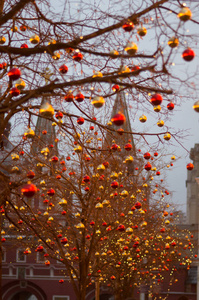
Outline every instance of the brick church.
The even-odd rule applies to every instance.
[[[37,252],[29,256],[24,253],[24,247],[20,246],[20,242],[16,247],[15,242],[16,236],[9,235],[4,237],[8,238],[5,243],[1,242],[2,254],[2,261],[0,264],[0,277],[2,277],[0,299],[5,300],[76,300],[72,286],[63,272],[62,264],[58,261],[54,261],[49,265],[45,265],[43,253]],[[189,271],[182,268],[178,271],[178,284],[170,287],[166,284],[157,286],[157,288],[154,292],[154,300],[162,299],[175,300],[196,300],[197,270],[196,264]],[[195,179],[199,177],[199,146],[197,143],[191,153],[191,158],[194,161],[195,169],[192,173],[188,173],[187,184],[187,203],[188,225],[184,225],[197,235],[199,208],[198,202],[199,188]],[[44,136],[43,144],[53,144],[55,139],[55,134],[51,121],[38,117],[35,131],[36,135],[41,136],[41,130],[47,129],[48,134]],[[113,110],[112,115],[122,107],[122,111],[126,116],[127,121],[124,130],[128,132],[132,132],[124,94],[120,93],[117,96]],[[140,291],[136,291],[135,297],[127,300],[153,300],[149,297],[147,287],[143,286]],[[100,300],[115,300],[107,286],[100,286]],[[95,300],[95,287],[93,284],[88,290],[86,300]],[[37,153],[39,145],[33,142],[31,149],[32,153]],[[5,142],[3,151],[10,151],[11,149],[9,144]],[[9,223],[4,223],[5,230],[9,227]],[[129,139],[134,146],[132,135],[130,135]],[[37,200],[35,199],[34,205],[39,205]],[[11,162],[8,160],[4,162],[9,165]],[[57,152],[58,150],[55,145],[54,151]],[[7,175],[4,170],[0,171]]]

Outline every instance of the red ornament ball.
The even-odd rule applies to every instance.
[[[124,148],[126,151],[130,151],[132,149],[132,145],[129,143],[127,143],[124,147]]]
[[[10,95],[14,97],[18,97],[16,96],[20,95],[20,90],[18,88],[14,87],[10,90]]]
[[[117,126],[119,126],[123,125],[126,119],[125,115],[121,113],[116,113],[118,114],[115,114],[111,120],[111,122]]]
[[[35,173],[33,171],[29,171],[27,174],[27,176],[29,179],[33,179],[35,177]]]
[[[23,43],[20,47],[21,49],[26,48],[28,48],[28,45],[24,43],[24,45]]]
[[[144,158],[147,160],[151,158],[151,154],[148,152],[147,151],[144,155]]]
[[[120,89],[119,85],[116,84],[112,86],[113,93],[114,92],[118,92]]]
[[[182,54],[182,58],[186,61],[192,61],[195,56],[195,52],[190,48],[186,49]]]
[[[68,67],[67,66],[63,64],[63,65],[60,66],[59,71],[60,73],[65,74],[68,72]]]
[[[7,74],[10,79],[14,81],[20,78],[21,74],[21,71],[17,68],[13,68],[7,73],[9,74]]]
[[[21,190],[22,194],[28,198],[30,198],[34,196],[37,191],[37,187],[33,184],[26,184],[26,186],[25,184]]]
[[[119,183],[117,181],[113,181],[111,184],[111,187],[115,189],[119,186]]]
[[[77,123],[80,125],[84,124],[84,118],[83,117],[79,117],[77,120]]]
[[[55,194],[55,190],[51,188],[47,191],[47,193],[49,196],[53,196]]]
[[[82,102],[83,101],[85,97],[82,93],[78,93],[75,97],[75,100],[78,102]]]
[[[129,32],[131,32],[133,30],[134,26],[133,22],[128,22],[124,23],[122,27],[124,30],[124,31]]]
[[[174,103],[171,102],[167,104],[167,109],[169,110],[173,110],[175,106]]]
[[[161,104],[163,100],[162,96],[159,94],[154,94],[154,96],[153,94],[150,100],[150,101],[153,106],[157,106]]]
[[[69,92],[69,94],[68,92],[64,98],[66,102],[72,102],[74,98],[74,95],[73,94]]]
[[[74,59],[72,60],[79,62],[83,59],[83,55],[79,52],[77,53],[75,53],[72,58]]]
[[[145,170],[150,171],[152,167],[150,163],[149,162],[145,165],[144,169],[145,167]]]

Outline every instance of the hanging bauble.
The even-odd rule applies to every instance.
[[[64,98],[66,102],[72,102],[74,98],[74,94],[73,96],[72,92],[69,91],[65,96]]]
[[[169,110],[173,110],[175,106],[174,103],[171,102],[167,104],[167,109]]]
[[[19,155],[15,153],[11,154],[11,156],[13,161],[18,161],[19,159]]]
[[[79,145],[78,144],[76,148],[74,148],[75,153],[76,152],[77,153],[81,153],[82,151],[82,147]]]
[[[26,84],[22,79],[18,79],[15,84],[15,87],[19,89],[19,90],[23,90],[25,88]]]
[[[13,68],[7,73],[9,74],[7,74],[10,79],[14,81],[20,78],[21,74],[21,71],[17,68]]]
[[[164,125],[164,121],[163,120],[159,120],[157,123],[158,127],[163,127]]]
[[[64,64],[59,67],[59,72],[63,74],[66,74],[68,71],[68,67]]]
[[[27,50],[28,46],[28,45],[24,43],[19,47],[22,49],[26,48]]]
[[[120,90],[120,86],[116,84],[112,86],[113,93],[114,92],[118,92]]]
[[[169,139],[170,141],[171,135],[170,133],[166,133],[163,138],[168,141]]]
[[[154,106],[153,110],[156,112],[160,112],[161,110],[161,106],[159,105],[155,106]]]
[[[147,152],[143,155],[146,160],[149,160],[151,158],[151,154],[148,152]]]
[[[86,176],[84,176],[82,181],[85,183],[90,182],[90,178],[87,174]]]
[[[115,189],[119,186],[119,183],[117,181],[113,181],[111,184],[111,187]]]
[[[84,124],[84,118],[83,117],[79,117],[77,120],[77,123],[80,125]]]
[[[188,163],[186,167],[188,171],[189,169],[189,171],[192,170],[193,170],[194,166],[192,163]]]
[[[91,103],[95,108],[101,108],[105,103],[105,102],[104,98],[100,96],[95,96],[97,97],[94,97]]]
[[[133,160],[134,160],[132,156],[128,156],[125,160],[124,163],[125,163],[129,164],[133,162]]]
[[[57,119],[62,119],[63,117],[63,113],[59,111],[59,112],[56,113],[55,116]]]
[[[117,50],[111,50],[109,53],[110,56],[112,56],[110,57],[114,59],[115,57],[116,59],[119,53]]]
[[[134,26],[133,22],[129,21],[125,23],[124,23],[122,27],[124,30],[124,31],[129,32],[131,32],[133,30]]]
[[[47,192],[47,193],[49,196],[53,196],[55,194],[55,190],[52,188],[50,188]]]
[[[195,52],[190,48],[187,48],[182,54],[182,58],[186,61],[192,61],[195,56]]]
[[[172,48],[174,48],[178,46],[179,45],[179,41],[177,37],[176,39],[175,35],[174,37],[171,37],[168,42],[168,45]]]
[[[60,159],[56,156],[52,156],[54,157],[51,157],[50,161],[54,163],[57,163],[59,160]]]
[[[17,87],[13,87],[10,91],[11,92],[9,92],[12,97],[15,97],[20,95],[20,91]]]
[[[180,11],[177,16],[179,17],[177,18],[181,18],[179,19],[185,22],[191,19],[192,15],[192,14],[191,10],[187,7],[183,7]]]
[[[4,36],[0,36],[0,43],[1,45],[5,43],[6,42],[6,38]]]
[[[92,76],[93,78],[100,77],[98,78],[102,77],[103,77],[103,76],[102,72],[98,71],[94,72],[94,75]]]
[[[136,44],[133,42],[129,42],[125,48],[125,51],[130,55],[135,55],[138,50],[138,48],[137,44]]]
[[[161,104],[163,100],[162,96],[159,94],[154,94],[153,96],[152,94],[150,101],[152,105],[157,106]]]
[[[196,101],[193,106],[193,109],[197,112],[199,112],[199,101]]]
[[[150,163],[149,162],[144,166],[145,170],[147,170],[148,171],[152,169],[152,167]]]
[[[40,40],[39,36],[35,34],[36,35],[30,36],[32,37],[28,40],[33,44],[38,44]]]
[[[63,198],[62,198],[60,202],[58,204],[63,207],[67,206],[67,200]]]
[[[147,117],[144,115],[142,115],[139,119],[139,120],[141,123],[145,123],[147,121]]]
[[[26,176],[30,179],[33,179],[35,176],[35,174],[31,169],[27,174]]]
[[[124,147],[124,148],[126,151],[130,151],[132,149],[132,145],[129,143],[127,143]]]
[[[37,191],[37,187],[33,184],[29,183],[31,184],[28,184],[24,185],[22,189],[21,190],[22,194],[28,198],[30,198],[34,196]]]
[[[75,97],[75,100],[78,102],[82,102],[83,101],[85,97],[82,93],[78,93]]]
[[[135,206],[136,209],[140,209],[142,206],[142,205],[140,202],[136,202],[134,206]]]
[[[47,102],[43,104],[42,105],[40,108],[39,113],[42,117],[46,117],[50,118],[53,117],[54,113],[54,109],[50,103]]]
[[[28,128],[26,132],[24,134],[25,137],[29,138],[33,138],[35,135],[34,129],[33,131],[31,128]]]
[[[61,56],[59,52],[54,52],[52,56],[53,59],[55,60],[59,60]]]
[[[25,30],[26,32],[27,28],[25,25],[21,25],[20,27],[20,31],[24,32]]]
[[[79,52],[77,52],[72,56],[74,57],[72,57],[74,61],[79,62],[83,59],[83,55]]]
[[[46,148],[42,148],[41,153],[42,154],[45,156],[49,156],[48,155],[50,151],[48,147],[44,147]]]
[[[144,27],[140,27],[139,29],[138,27],[137,34],[142,37],[146,35],[147,33],[147,29]]]
[[[125,115],[119,112],[120,113],[115,114],[111,120],[111,122],[117,126],[119,126],[123,125],[126,119]]]

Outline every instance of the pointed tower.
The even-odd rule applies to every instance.
[[[55,128],[52,124],[52,121],[46,118],[39,116],[38,116],[36,125],[35,130],[35,137],[33,140],[31,147],[31,153],[34,155],[38,155],[40,154],[42,149],[45,148],[50,148],[50,155],[58,155],[58,151],[57,144],[55,141],[56,139]],[[50,99],[45,98],[44,96],[41,103],[41,106],[47,102],[50,103]]]
[[[117,132],[111,131],[111,130],[107,132],[106,137],[104,144],[104,149],[111,146],[114,142],[115,143],[120,146],[120,151],[118,156],[118,160],[120,160],[122,164],[126,157],[130,155],[134,158],[136,157],[136,152],[132,132],[129,115],[124,91],[122,91],[118,93],[117,94],[111,115],[111,120],[118,112],[122,113],[125,117],[126,119],[123,125],[119,126],[117,126],[113,124],[111,125],[110,129],[113,129]],[[129,175],[134,173],[134,163],[130,163],[127,167]],[[127,143],[131,143],[132,147],[131,151],[126,151],[124,147]],[[122,130],[127,133],[119,133],[118,131]]]
[[[132,131],[129,116],[126,100],[124,91],[117,93],[116,99],[113,107],[111,115],[111,119],[119,112],[125,115],[126,120],[123,125],[119,127],[125,131],[123,132],[129,132],[122,135],[122,136],[117,133],[112,133],[114,135],[113,138],[115,141],[115,142],[119,144],[121,148],[121,150],[122,154],[125,150],[124,149],[124,145],[128,142],[132,144],[133,150],[133,155],[135,155],[135,147],[134,143],[133,136],[131,133]],[[111,125],[111,129],[113,129],[117,131],[118,129],[118,126],[117,126],[113,124]],[[107,139],[109,142],[113,142],[111,140],[111,133],[109,133],[107,135]],[[125,154],[126,156],[126,151]]]

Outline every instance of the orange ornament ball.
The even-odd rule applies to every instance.
[[[192,163],[188,163],[186,167],[188,171],[189,169],[189,171],[192,170],[193,170],[194,166]]]
[[[124,30],[124,31],[129,32],[131,32],[133,30],[134,26],[133,22],[128,22],[124,23],[122,27]]]

